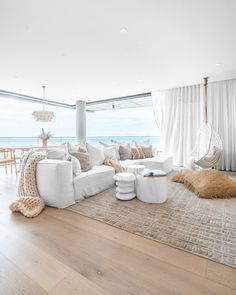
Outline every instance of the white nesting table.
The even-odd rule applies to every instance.
[[[117,187],[116,190],[117,191],[116,195],[117,199],[122,200],[130,200],[136,197],[136,195],[134,189],[134,185],[136,177],[131,173],[123,172],[125,173],[117,173],[117,174],[113,176],[113,178],[116,182]]]
[[[142,201],[144,202],[151,203],[162,203],[166,201],[167,199],[167,177],[165,176],[149,177],[145,177],[141,175],[137,175],[136,186],[136,190],[137,198]]]

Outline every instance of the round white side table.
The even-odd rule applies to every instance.
[[[136,177],[139,173],[140,175],[142,172],[145,168],[145,166],[143,165],[129,165],[127,168],[127,172],[129,173],[133,173]]]
[[[136,195],[134,189],[134,184],[135,178],[134,174],[125,172],[123,173],[117,173],[117,174],[113,176],[113,178],[116,182],[117,187],[116,189],[117,193],[116,194],[116,198],[120,200],[130,200],[137,196]]]
[[[167,199],[167,177],[165,176],[149,177],[144,177],[141,175],[137,175],[136,185],[136,189],[137,197],[140,200],[144,202],[151,203],[162,203],[166,201]]]

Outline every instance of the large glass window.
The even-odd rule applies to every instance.
[[[116,139],[121,141],[140,140],[147,138],[149,138],[154,144],[159,145],[159,136],[153,113],[152,107],[145,107],[141,108],[118,109],[114,110],[98,111],[94,113],[87,113],[87,129],[88,141],[95,142],[102,140],[107,142],[111,139]]]
[[[31,103],[24,101],[18,101],[13,99],[1,98],[0,101],[0,146],[15,146],[34,145],[38,145],[39,143],[38,137],[41,132],[42,128],[46,131],[50,131],[54,137],[51,140],[51,144],[58,144],[65,141],[65,137],[75,137],[75,111],[70,109],[48,106],[45,108],[54,112],[55,116],[51,122],[43,123],[45,122],[36,122],[32,114],[33,111],[42,109],[42,104]]]
[[[72,109],[67,109],[58,107],[46,106],[46,110],[51,110],[56,114],[51,122],[47,123],[36,122],[31,112],[42,108],[42,104],[37,104],[24,101],[20,101],[8,98],[0,98],[0,146],[26,146],[30,145],[34,146],[40,144],[38,137],[43,127],[46,132],[51,131],[52,137],[48,144],[59,144],[67,141],[76,142],[75,119],[75,111]],[[102,111],[97,111],[93,113],[87,112],[87,141],[93,143],[97,143],[100,141],[108,142],[112,139],[120,141],[140,140],[148,138],[156,145],[159,143],[158,132],[154,119],[153,112],[151,107],[137,108],[121,109]]]

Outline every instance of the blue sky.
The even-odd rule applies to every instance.
[[[35,121],[32,115],[32,111],[43,108],[40,104],[36,104],[24,102],[20,102],[16,100],[0,98],[0,137],[33,136],[38,136],[42,127],[47,131],[51,131],[54,136],[75,136],[75,112],[71,110],[46,106],[46,109],[55,111],[55,116],[52,122],[48,123],[40,123]],[[121,110],[99,111],[92,113],[87,113],[87,136],[107,136],[111,135],[116,136],[127,136],[131,135],[140,136],[154,136],[158,135],[158,132],[153,115],[152,107],[148,107],[144,108],[126,109]]]

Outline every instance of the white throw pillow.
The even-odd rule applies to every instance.
[[[70,153],[79,152],[77,151],[81,148],[85,150],[87,150],[85,143],[81,142],[75,145],[73,145],[68,142],[67,145],[68,152]]]
[[[92,166],[97,166],[102,165],[105,159],[105,157],[103,147],[99,147],[93,146],[87,143],[86,145]]]
[[[108,143],[99,142],[102,146],[107,147],[115,147],[116,153],[116,159],[119,160],[120,160],[119,147],[120,146],[116,143],[106,144]]]
[[[68,161],[71,161],[72,163],[73,174],[76,176],[80,175],[82,171],[81,170],[81,166],[79,160],[77,158],[73,156],[68,154],[66,157],[67,162]]]
[[[66,160],[66,156],[68,153],[67,146],[63,144],[63,145],[53,148],[48,148],[46,151],[46,156],[48,159],[65,160]]]
[[[105,146],[103,147],[104,151],[105,158],[110,158],[115,161],[117,161],[116,152],[116,148],[115,146],[105,147]]]

